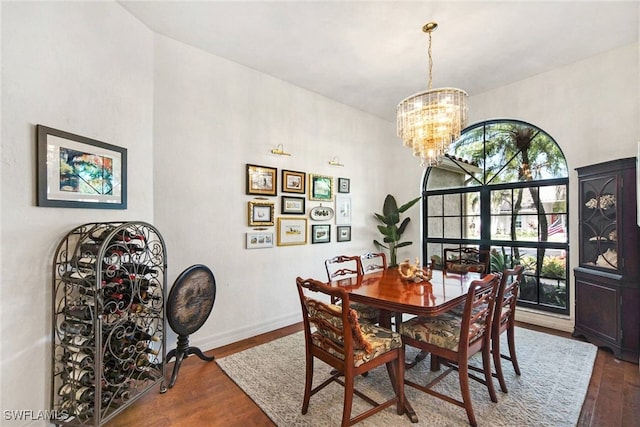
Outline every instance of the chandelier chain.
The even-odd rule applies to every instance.
[[[432,51],[432,33],[430,30],[428,33],[428,89],[431,90],[432,88],[432,70],[433,66]]]

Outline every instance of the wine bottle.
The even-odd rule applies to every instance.
[[[93,355],[84,351],[65,351],[62,356],[61,361],[71,366],[75,366],[81,369],[87,368],[93,366]]]
[[[123,262],[121,265],[122,269],[126,270],[131,274],[142,276],[144,276],[148,274],[157,273],[157,269],[152,266],[146,264],[140,263],[127,262]]]
[[[92,401],[95,395],[94,387],[80,386],[76,384],[72,383],[64,383],[57,393],[61,396],[76,402],[79,403]]]
[[[103,375],[106,382],[111,385],[122,384],[128,377],[124,371],[115,370],[111,370],[105,371]]]
[[[148,380],[155,381],[162,377],[162,375],[160,372],[153,369],[148,368],[144,368],[144,369],[137,371],[135,375],[133,376],[138,380]]]
[[[92,320],[94,316],[95,309],[92,305],[86,304],[71,305],[64,308],[64,312],[67,316],[82,320]]]
[[[93,370],[87,369],[70,368],[62,372],[61,375],[61,379],[67,383],[73,383],[88,387],[92,386],[94,385],[95,377]]]
[[[141,330],[136,330],[131,334],[130,334],[127,338],[133,341],[152,341],[157,342],[161,341],[161,338],[157,336],[153,335]]]
[[[104,243],[85,242],[80,245],[80,250],[81,256],[97,256],[100,250]],[[113,245],[107,247],[104,252],[105,257],[110,257],[114,256],[119,257],[125,254],[125,248],[120,245]]]
[[[60,329],[67,335],[74,335],[91,336],[93,333],[93,325],[92,323],[73,320],[71,319],[67,319],[62,321],[60,325]]]
[[[62,281],[67,283],[83,285],[85,286],[94,282],[95,282],[95,274],[93,270],[89,269],[76,269],[78,270],[69,271],[65,272],[61,277]]]
[[[92,336],[71,335],[63,337],[62,344],[67,347],[68,352],[91,352],[95,343],[94,337]]]
[[[101,225],[96,227],[89,232],[89,237],[95,242],[103,242],[114,229],[116,227],[112,225],[108,225],[104,224],[106,225]]]

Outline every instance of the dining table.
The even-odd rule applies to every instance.
[[[465,302],[469,287],[473,281],[481,278],[481,274],[472,272],[464,274],[451,273],[440,270],[430,270],[431,278],[428,280],[414,281],[403,277],[397,267],[392,267],[380,271],[329,282],[330,286],[339,286],[348,292],[350,301],[373,306],[380,310],[380,325],[391,329],[391,320],[393,313],[400,313],[426,317],[434,317],[446,312]],[[405,404],[406,414],[413,423],[418,422],[417,416],[410,403],[406,400]],[[440,365],[436,362],[431,364],[431,370],[438,370]],[[389,374],[393,382],[394,374],[392,370],[388,368]],[[412,367],[420,358],[407,366]]]

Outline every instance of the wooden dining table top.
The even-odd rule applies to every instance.
[[[464,301],[470,285],[473,280],[480,279],[481,275],[477,273],[458,274],[446,273],[440,270],[433,270],[431,280],[416,283],[402,278],[397,267],[392,267],[385,270],[364,275],[330,282],[330,286],[339,286],[347,290],[351,301],[370,305],[388,311],[399,312],[424,316],[436,316],[451,309]]]

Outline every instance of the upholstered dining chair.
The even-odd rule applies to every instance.
[[[523,277],[524,270],[522,266],[517,266],[512,269],[505,269],[503,272],[496,299],[495,311],[492,328],[492,354],[497,377],[502,391],[506,393],[507,389],[502,370],[501,359],[511,361],[516,375],[521,375],[516,355],[515,342],[515,314],[519,287]],[[500,347],[500,337],[506,330],[509,355],[502,354]]]
[[[465,409],[470,426],[477,426],[469,388],[469,379],[473,379],[485,385],[493,402],[497,402],[491,371],[491,327],[497,291],[500,280],[500,275],[487,274],[484,278],[472,281],[469,288],[462,316],[460,317],[450,312],[434,317],[417,317],[402,323],[400,327],[403,343],[430,353],[432,358],[437,358],[447,369],[427,384],[423,385],[405,379],[405,384]],[[459,381],[462,400],[458,400],[448,395],[436,391],[431,388],[454,370],[458,371]],[[478,352],[482,353],[484,380],[469,372],[468,359]]]
[[[404,392],[404,348],[400,335],[388,329],[367,323],[360,323],[354,310],[349,308],[349,295],[344,289],[328,286],[316,280],[297,277],[296,282],[302,309],[305,339],[306,361],[306,375],[302,411],[302,415],[308,412],[310,397],[334,381],[344,386],[344,400],[341,426],[350,426],[396,403],[398,415],[402,415],[405,409]],[[382,403],[378,403],[354,388],[354,378],[386,363],[393,378],[391,383],[395,396]],[[333,367],[334,371],[329,378],[312,389],[315,358]],[[355,417],[351,417],[353,398],[354,394],[373,406]],[[340,306],[333,304],[327,304],[310,296],[310,294],[323,294],[342,302]]]
[[[364,274],[360,256],[339,255],[335,257],[325,260],[325,267],[329,282],[338,282],[341,280],[361,276]],[[351,303],[351,307],[357,311],[360,320],[378,324],[380,315],[379,309],[360,303]]]
[[[485,274],[489,272],[489,264],[490,258],[489,251],[485,250],[480,250],[470,247],[461,247],[457,248],[444,248],[443,273],[465,274],[471,272],[483,273]]]

